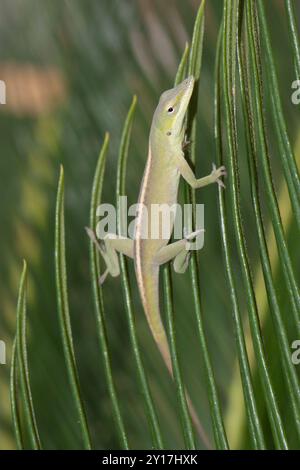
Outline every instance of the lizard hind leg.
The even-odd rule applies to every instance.
[[[160,265],[173,260],[173,265],[175,272],[180,273],[184,273],[187,269],[190,257],[190,252],[192,248],[192,242],[200,233],[204,231],[203,229],[199,229],[194,232],[188,234],[184,230],[184,238],[176,241],[167,245],[160,249],[155,258],[156,264]]]
[[[175,256],[173,264],[174,270],[177,273],[183,273],[187,270],[189,263],[191,255],[191,246],[190,242],[197,237],[200,233],[204,231],[203,229],[199,229],[189,234],[188,233],[186,229],[184,229],[184,236],[186,241],[185,245],[181,251]]]
[[[100,284],[103,284],[108,274],[109,274],[113,277],[119,276],[120,272],[120,267],[117,252],[113,245],[112,240],[116,239],[117,235],[111,234],[107,234],[103,240],[98,240],[96,236],[95,232],[88,227],[86,227],[86,231],[88,235],[99,251],[106,265],[106,270],[101,276],[99,280]]]
[[[181,274],[185,272],[187,270],[190,258],[190,251],[189,251],[184,248],[181,252],[179,252],[177,256],[174,258],[173,265],[174,271]]]

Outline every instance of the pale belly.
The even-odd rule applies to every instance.
[[[138,258],[140,263],[145,269],[153,264],[156,255],[161,248],[167,245],[172,234],[177,204],[178,188],[180,176],[179,171],[172,165],[167,162],[160,162],[156,164],[150,161],[147,164],[144,175],[142,187],[140,192],[138,214],[136,220],[136,226],[134,246],[134,257],[136,262]]]

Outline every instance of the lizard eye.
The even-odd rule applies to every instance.
[[[174,110],[174,108],[173,107],[169,107],[167,111],[169,111],[167,112],[171,114]]]

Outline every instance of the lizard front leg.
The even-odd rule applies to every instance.
[[[222,176],[226,176],[226,170],[224,166],[217,168],[213,163],[213,169],[210,175],[197,179],[189,165],[183,156],[178,157],[177,166],[179,171],[181,175],[193,189],[197,189],[213,183],[216,183],[224,188],[225,186],[221,178]]]

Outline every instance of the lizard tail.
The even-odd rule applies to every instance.
[[[193,424],[199,437],[207,448],[207,449],[211,450],[212,446],[211,442],[201,423],[192,401],[187,391],[185,390],[186,401]],[[173,371],[172,362],[169,348],[166,336],[165,329],[164,334],[156,335],[161,338],[164,337],[164,340],[160,342],[156,341],[159,349],[166,365],[172,378],[174,378]]]
[[[142,297],[142,302],[149,326],[155,341],[159,349],[170,375],[174,378],[171,356],[166,333],[161,318],[159,304],[159,269],[152,269],[151,277],[149,274],[149,269],[141,284],[140,289]],[[212,445],[202,425],[192,402],[187,391],[185,391],[186,399],[192,421],[199,436],[202,441],[208,449],[212,449]]]

